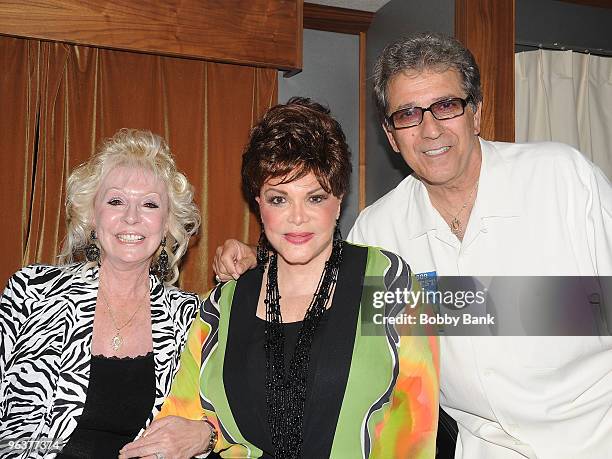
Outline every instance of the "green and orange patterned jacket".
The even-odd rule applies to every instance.
[[[356,251],[368,251],[360,259],[365,260],[361,278],[361,286],[352,284],[351,289],[361,288],[361,303],[358,308],[353,349],[349,372],[331,449],[330,458],[434,458],[438,415],[439,377],[439,353],[438,338],[434,330],[426,330],[415,326],[403,328],[390,324],[388,318],[400,316],[406,310],[406,304],[386,304],[382,307],[373,299],[377,292],[408,288],[415,292],[421,287],[404,261],[395,254],[377,248],[357,246],[347,243],[343,263],[355,263],[350,254]],[[222,457],[243,458],[260,458],[263,452],[243,436],[233,416],[223,382],[224,357],[226,352],[230,313],[232,307],[237,281],[231,281],[214,288],[201,306],[200,312],[192,326],[171,391],[157,418],[172,415],[195,419],[208,418],[215,424],[220,435],[215,449]],[[423,312],[423,307],[418,305],[410,310],[414,316]],[[303,457],[308,457],[307,444],[303,448]],[[336,293],[341,290],[339,277]]]

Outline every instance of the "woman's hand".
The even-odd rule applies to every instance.
[[[119,459],[136,458],[140,457],[154,459],[180,459],[191,458],[195,455],[203,453],[209,443],[212,429],[208,423],[201,421],[195,421],[176,416],[169,416],[152,422],[140,438],[126,445],[120,450]]]
[[[213,269],[216,275],[217,281],[224,282],[233,279],[237,279],[245,272],[257,266],[256,249],[241,242],[235,239],[227,239],[222,246],[217,247],[215,257],[213,263]]]

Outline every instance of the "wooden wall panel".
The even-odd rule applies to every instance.
[[[481,136],[486,139],[502,141],[514,141],[514,67],[515,15],[514,0],[455,0],[455,36],[472,51],[480,67],[484,99],[483,104],[483,117],[481,129]]]
[[[303,18],[305,29],[310,29],[358,35],[367,31],[376,13],[370,12],[310,3],[304,3]]]
[[[0,34],[117,49],[268,67],[289,70],[301,69],[302,64],[302,26],[303,0],[149,0],[145,1],[123,0],[1,0],[0,5]]]

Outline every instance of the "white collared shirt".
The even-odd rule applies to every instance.
[[[602,172],[571,147],[555,143],[512,144],[481,141],[482,157],[479,189],[462,244],[451,232],[445,221],[432,206],[425,187],[412,175],[360,214],[348,238],[352,242],[381,246],[402,256],[416,273],[435,273],[439,276],[612,276],[612,187]],[[612,337],[455,337],[441,337],[441,404],[459,423],[456,458],[476,459],[529,458],[612,458]],[[587,313],[596,316],[603,314],[598,309]]]

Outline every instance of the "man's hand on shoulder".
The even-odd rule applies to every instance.
[[[217,247],[215,257],[213,263],[213,269],[216,275],[216,279],[221,282],[225,282],[234,279],[238,279],[243,273],[257,266],[256,253],[256,248],[247,245],[235,239],[228,239],[221,246]]]

